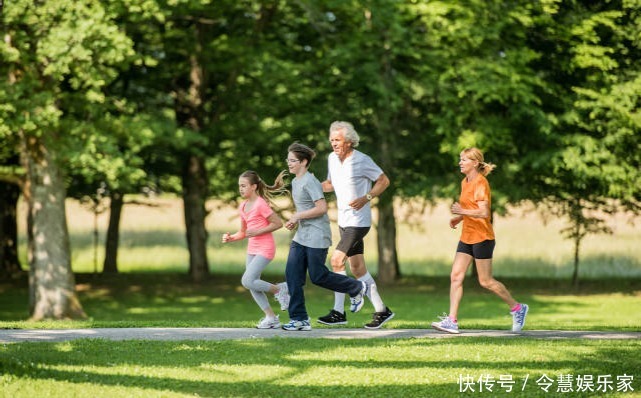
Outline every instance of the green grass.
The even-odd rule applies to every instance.
[[[446,339],[383,339],[353,340],[299,339],[257,339],[237,341],[182,341],[178,342],[81,340],[59,343],[21,343],[0,345],[0,397],[319,397],[387,397],[528,396],[537,397],[604,396],[641,397],[641,340],[548,340],[524,338],[476,338],[460,336]],[[245,244],[220,245],[218,235],[237,228],[232,209],[217,209],[208,219],[211,280],[193,285],[186,276],[188,262],[179,201],[163,199],[159,208],[126,207],[123,218],[119,266],[122,273],[111,277],[91,273],[100,270],[104,253],[98,252],[98,266],[94,265],[91,215],[72,201],[68,209],[78,296],[90,319],[82,321],[30,322],[28,318],[28,289],[26,277],[0,283],[0,328],[197,327],[253,327],[262,314],[240,282],[245,254]],[[558,235],[559,220],[544,224],[529,214],[498,219],[495,273],[517,299],[531,305],[527,330],[577,330],[640,331],[641,255],[638,249],[641,231],[613,217],[614,235],[590,237],[585,241],[581,267],[582,283],[578,289],[571,288],[572,246]],[[399,223],[399,255],[404,278],[393,285],[380,287],[383,299],[398,314],[385,328],[425,328],[448,308],[449,269],[459,232],[447,228],[447,209],[439,208],[414,220],[422,229]],[[510,329],[511,319],[504,304],[468,277],[459,317],[462,329]],[[614,391],[606,393],[557,392],[559,378],[592,376],[595,380],[601,375],[612,375]],[[333,304],[333,293],[308,284],[305,292],[311,318],[325,314]],[[282,281],[289,234],[277,231],[278,255],[265,274],[265,280]],[[492,392],[479,392],[478,379],[487,375],[495,380],[509,375],[517,382],[510,394],[495,384]],[[371,319],[369,304],[361,313],[348,315],[349,327],[360,327]],[[375,232],[367,236],[367,262],[375,273]],[[617,392],[616,377],[632,375],[634,392]],[[473,378],[475,392],[460,392],[459,378]],[[547,394],[535,381],[546,375],[555,382]],[[102,240],[106,226],[105,214],[99,220]],[[22,242],[21,257],[26,257]]]
[[[494,274],[500,277],[531,278],[570,278],[573,270],[573,245],[558,233],[564,226],[563,220],[549,220],[545,223],[537,215],[520,208],[513,210],[509,216],[497,216],[494,223],[497,237],[494,266]],[[180,200],[168,197],[153,199],[157,207],[125,206],[122,214],[119,260],[119,271],[128,273],[187,272],[188,260],[184,230],[184,216]],[[422,214],[408,215],[408,205],[398,203],[396,211],[398,220],[397,231],[397,247],[401,271],[404,275],[431,276],[448,276],[460,231],[448,227],[449,212],[447,204],[441,204]],[[586,279],[641,277],[641,252],[637,249],[641,238],[641,230],[625,214],[609,217],[607,223],[615,232],[611,235],[590,235],[582,242],[580,277]],[[104,256],[103,246],[108,218],[107,212],[98,216],[99,248],[94,262],[93,231],[93,215],[76,201],[70,200],[66,203],[72,250],[72,267],[75,273],[101,272]],[[207,220],[207,229],[209,233],[208,254],[211,270],[216,273],[238,273],[244,268],[245,242],[222,245],[219,240],[223,232],[236,231],[239,222],[234,208],[210,201],[207,208],[212,211]],[[271,267],[285,263],[291,236],[289,231],[282,229],[275,233],[277,244],[276,257]],[[366,261],[371,272],[377,272],[376,232],[374,227],[366,238]],[[21,225],[20,253],[22,264],[26,264],[25,226]],[[336,224],[332,223],[334,237],[338,236]],[[329,214],[335,216],[335,208]],[[26,211],[21,203],[21,212]]]
[[[489,396],[565,397],[585,394],[556,392],[558,378],[610,375],[614,379],[632,374],[632,392],[614,392],[589,396],[640,397],[641,340],[548,340],[524,338],[478,338],[458,336],[444,339],[375,339],[361,340],[291,339],[257,339],[233,341],[179,341],[175,342],[82,340],[58,343],[21,343],[0,345],[0,397],[22,398],[47,397],[317,397],[321,396],[372,397],[441,397],[472,396],[478,394],[478,378],[512,377],[519,392],[506,392],[497,383]],[[83,274],[77,276],[78,295],[91,320],[34,323],[26,321],[28,288],[25,279],[0,284],[0,328],[164,327],[253,327],[261,314],[248,292],[240,286],[239,275],[217,275],[209,281],[194,286],[184,274],[147,273],[110,276]],[[567,281],[528,279],[506,279],[506,283],[517,297],[531,305],[527,329],[578,329],[638,331],[641,327],[641,317],[638,310],[641,282],[636,279],[589,281],[576,290],[569,288]],[[380,289],[386,301],[398,314],[385,328],[426,328],[448,304],[448,278],[412,277]],[[511,321],[504,304],[494,296],[481,290],[471,278],[467,283],[460,316],[462,328],[487,329],[509,329]],[[316,317],[325,313],[334,301],[331,292],[308,285],[306,292],[310,316]],[[370,319],[367,308],[359,314],[348,314],[349,327],[360,327]],[[473,378],[476,392],[460,393],[459,378]],[[535,381],[545,376],[554,381],[551,392],[545,393]],[[268,279],[278,280],[278,274],[269,274]],[[527,377],[525,390],[519,391]]]
[[[0,327],[36,328],[47,327],[130,327],[157,326],[224,327],[253,327],[262,314],[247,291],[240,284],[240,275],[216,275],[206,282],[194,286],[184,274],[155,274],[126,274],[111,276],[84,274],[77,276],[79,298],[91,320],[59,323],[28,322],[28,288],[26,278],[8,283],[0,284]],[[528,329],[572,330],[577,329],[604,330],[641,330],[641,314],[638,309],[641,292],[641,279],[586,281],[577,289],[570,288],[568,282],[533,279],[502,279],[517,299],[530,304],[531,310],[528,320]],[[392,328],[427,328],[437,315],[448,310],[449,295],[449,279],[442,277],[410,277],[389,286],[381,286],[379,290],[386,303],[398,314],[388,325]],[[465,292],[459,316],[462,328],[475,329],[507,329],[511,321],[506,305],[496,297],[478,286],[475,280],[468,278],[465,283]],[[322,315],[333,305],[333,293],[307,283],[306,293],[308,311],[313,318]],[[369,303],[361,313],[348,315],[349,327],[360,327],[370,319],[372,308]],[[265,279],[274,282],[282,281],[282,276],[277,273],[266,275]]]
[[[591,396],[640,396],[641,384],[639,378],[641,341],[609,341],[510,339],[504,340],[486,338],[345,340],[301,339],[283,339],[276,338],[236,341],[184,341],[180,342],[79,340],[61,343],[11,344],[0,347],[0,357],[2,394],[7,397],[260,397],[442,397],[461,396],[459,378],[471,377],[475,382],[475,391],[464,396],[501,396],[582,396],[576,393],[557,393],[559,375],[572,376],[574,386],[576,377],[611,375],[615,392],[606,394],[596,393]],[[510,394],[496,383],[491,394],[478,392],[478,378],[488,376],[495,380],[508,375],[517,383]],[[634,392],[616,394],[616,378],[633,374],[632,387]],[[537,382],[544,375],[554,381],[549,393],[545,393]]]

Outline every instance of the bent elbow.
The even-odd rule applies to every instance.
[[[384,174],[381,177],[381,185],[386,189],[389,187],[390,183],[390,181],[388,177]]]

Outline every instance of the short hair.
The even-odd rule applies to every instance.
[[[288,152],[292,152],[296,158],[300,161],[307,160],[307,168],[309,168],[311,162],[316,156],[316,152],[306,145],[295,142],[288,147]]]
[[[360,138],[354,127],[351,123],[343,121],[334,121],[330,126],[329,130],[330,134],[335,131],[341,130],[344,132],[344,136],[347,141],[351,143],[353,148],[357,147],[359,144]]]

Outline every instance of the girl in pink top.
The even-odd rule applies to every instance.
[[[289,296],[285,282],[274,285],[260,279],[262,272],[275,256],[275,242],[272,232],[283,226],[282,220],[270,207],[272,194],[285,192],[283,176],[285,172],[280,173],[272,186],[267,186],[255,171],[246,171],[239,176],[239,192],[243,200],[238,209],[241,220],[240,230],[234,234],[224,233],[221,242],[226,243],[248,238],[246,265],[246,270],[241,279],[242,285],[250,291],[254,299],[265,314],[256,327],[260,329],[280,328],[279,318],[273,311],[265,294],[267,292],[272,292],[281,306],[281,310],[288,310]]]

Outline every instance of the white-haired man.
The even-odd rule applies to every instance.
[[[376,282],[366,268],[364,257],[364,244],[363,239],[370,230],[372,220],[370,203],[372,199],[382,194],[390,184],[389,179],[378,165],[367,155],[355,149],[359,143],[359,136],[350,122],[336,121],[330,125],[329,138],[333,151],[328,158],[328,177],[322,184],[324,193],[334,191],[337,199],[340,240],[330,260],[334,273],[346,274],[345,261],[349,261],[351,271],[355,278],[366,283],[369,287],[367,294],[375,309],[372,322],[366,324],[364,328],[377,329],[393,317],[394,313],[384,304],[378,292]],[[347,323],[344,307],[345,295],[341,293],[335,293],[334,307],[329,314],[318,318],[318,322],[328,325],[341,325]]]

